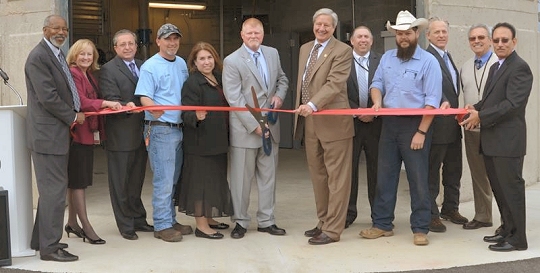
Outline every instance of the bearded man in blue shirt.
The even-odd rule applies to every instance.
[[[427,236],[431,215],[430,195],[428,183],[429,151],[431,143],[431,134],[430,126],[434,115],[416,115],[412,116],[384,116],[379,146],[378,170],[376,194],[371,216],[373,223],[372,227],[361,231],[360,235],[365,238],[372,239],[393,235],[393,224],[398,185],[402,163],[404,162],[410,190],[412,212],[410,218],[411,228],[414,235],[414,245],[425,245],[429,243]],[[427,26],[428,22],[425,18],[416,19],[409,11],[401,11],[398,15],[394,27],[387,22],[387,29],[396,34],[397,49],[389,50],[383,55],[370,87],[370,93],[375,111],[382,107],[389,108],[408,108],[431,109],[438,108],[441,100],[442,92],[442,76],[439,64],[433,55],[419,47],[417,43],[421,30]]]

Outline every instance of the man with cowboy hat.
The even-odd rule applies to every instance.
[[[393,235],[393,224],[399,178],[402,162],[404,162],[410,190],[412,212],[410,219],[415,245],[425,245],[429,243],[427,236],[431,215],[430,196],[428,182],[429,151],[431,142],[431,134],[430,125],[433,119],[434,115],[414,116],[382,116],[383,122],[379,145],[378,175],[377,179],[378,183],[372,213],[373,227],[361,231],[360,236],[370,239]],[[431,109],[438,108],[441,100],[442,90],[442,76],[439,64],[433,55],[420,48],[417,43],[421,30],[427,26],[428,21],[423,18],[416,19],[409,11],[400,11],[397,17],[395,26],[387,22],[387,29],[396,35],[397,49],[389,50],[383,55],[370,87],[370,92],[375,112],[381,107],[390,108],[408,108]]]

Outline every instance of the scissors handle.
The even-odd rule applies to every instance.
[[[271,133],[269,129],[265,127],[260,129],[262,129],[262,141],[264,153],[268,156],[271,154],[272,150],[272,146]],[[265,137],[268,132],[268,138]]]
[[[279,112],[273,112],[271,111],[267,113],[267,119],[268,123],[273,125],[274,124],[277,122]],[[271,104],[269,109],[274,109],[274,104]]]

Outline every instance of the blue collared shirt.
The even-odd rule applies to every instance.
[[[404,62],[397,57],[397,49],[389,50],[383,55],[370,87],[380,89],[383,97],[382,106],[386,108],[423,108],[427,105],[439,108],[442,94],[442,75],[439,63],[433,55],[418,46],[417,47],[413,56],[410,60]]]
[[[257,61],[260,63],[261,67],[265,74],[267,78],[269,74],[268,70],[268,67],[266,62],[264,54],[263,54],[261,49],[259,48],[257,52],[260,54]],[[254,55],[255,51],[254,51],[250,49],[244,44],[244,48],[247,50],[253,61],[255,64],[255,60]],[[268,81],[268,78],[265,80]]]
[[[492,54],[493,54],[491,50],[489,51],[485,54],[479,58],[481,61],[481,63],[480,68],[484,66],[489,60]],[[475,57],[475,60],[477,60],[478,58]]]

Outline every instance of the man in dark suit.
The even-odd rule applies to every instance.
[[[84,113],[80,113],[80,100],[63,53],[60,48],[66,41],[68,33],[67,23],[63,18],[57,15],[50,15],[44,21],[43,31],[44,37],[38,45],[30,52],[25,65],[25,74],[27,89],[27,145],[31,151],[38,190],[39,194],[37,212],[31,242],[31,249],[40,250],[40,259],[45,260],[64,262],[78,260],[78,256],[73,255],[63,249],[68,245],[59,242],[62,237],[62,230],[64,217],[66,193],[68,178],[67,170],[70,141],[70,125],[74,122],[82,124],[85,118]]]
[[[153,227],[146,222],[146,211],[141,199],[141,194],[146,170],[147,154],[143,140],[143,127],[144,113],[123,113],[106,116],[106,131],[107,140],[106,144],[107,154],[109,189],[113,211],[118,228],[123,238],[135,241],[138,237],[135,231],[154,232]],[[113,42],[117,56],[101,67],[100,88],[105,100],[118,101],[123,105],[130,107],[140,106],[140,99],[134,96],[135,89],[138,79],[138,74],[142,61],[134,58],[137,51],[136,34],[123,28],[114,35]]]
[[[305,148],[309,169],[314,191],[318,222],[315,228],[305,232],[305,236],[310,237],[308,243],[314,245],[321,245],[339,241],[344,228],[350,191],[350,176],[352,169],[352,140],[354,133],[352,116],[310,115],[314,112],[327,109],[346,109],[350,108],[347,96],[346,83],[351,70],[352,56],[352,51],[349,46],[333,37],[338,21],[338,15],[329,8],[323,8],[316,11],[313,17],[313,31],[316,39],[301,46],[299,54],[299,70],[297,83],[296,112],[299,116],[295,120],[295,139],[301,138],[305,129]]]
[[[514,50],[517,43],[515,27],[508,23],[499,23],[493,27],[492,36],[494,51],[499,60],[490,69],[482,99],[476,105],[467,105],[470,116],[461,123],[466,129],[470,129],[481,126],[480,137],[480,148],[483,155],[490,184],[503,220],[501,231],[493,236],[485,236],[484,241],[496,244],[488,246],[491,251],[504,251],[523,250],[527,249],[526,229],[525,184],[522,174],[524,158],[526,151],[526,127],[525,114],[527,102],[532,88],[533,76],[529,66]]]
[[[433,232],[442,232],[446,231],[446,226],[441,222],[440,218],[448,220],[456,224],[462,225],[468,222],[468,219],[462,216],[459,212],[460,181],[462,173],[462,136],[460,127],[457,123],[454,115],[442,116],[437,114],[432,123],[432,141],[429,158],[429,186],[431,198],[431,218],[429,230]],[[443,96],[441,103],[445,102],[446,107],[459,108],[459,73],[451,57],[446,48],[448,41],[448,22],[436,17],[432,17],[429,21],[426,35],[430,43],[426,50],[432,54],[439,62],[442,74],[442,86]],[[444,198],[440,214],[436,201],[439,191],[441,182],[440,175],[441,164],[442,166],[442,182],[444,189]]]
[[[354,117],[354,123],[355,135],[353,138],[353,152],[352,165],[351,190],[348,207],[345,228],[348,228],[355,220],[357,216],[357,206],[359,171],[359,161],[362,150],[364,151],[366,160],[368,199],[371,208],[375,195],[377,176],[378,146],[382,123],[380,119],[375,116],[367,115],[360,115]],[[380,61],[381,54],[371,51],[371,47],[373,43],[373,36],[370,30],[367,26],[359,26],[353,31],[350,41],[353,48],[353,60],[350,75],[347,81],[347,89],[350,107],[354,109],[357,108],[371,108],[373,103],[369,95],[369,87]]]

